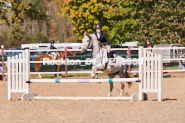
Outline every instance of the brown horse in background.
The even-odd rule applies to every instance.
[[[35,59],[35,61],[43,61],[43,58],[49,58],[49,60],[53,60],[53,59],[49,54],[41,53],[43,54],[38,54]],[[35,72],[40,72],[41,68],[43,63],[36,63],[34,64],[35,70]],[[64,61],[65,57],[65,51],[59,51],[59,53],[58,51],[59,55],[57,59],[63,59]],[[76,53],[72,51],[67,51],[67,56],[68,54],[74,56],[72,57],[76,57]],[[57,72],[58,72],[60,72],[61,65],[58,65],[57,68]],[[37,74],[37,78],[42,78],[40,74]],[[72,47],[68,47],[68,49],[72,49]],[[59,73],[57,75],[57,77],[61,77],[59,75]]]

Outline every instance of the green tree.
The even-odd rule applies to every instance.
[[[22,28],[18,23],[13,23],[11,26],[10,31],[9,29],[10,36],[9,34],[9,39],[11,43],[10,42],[12,48],[13,45],[14,47],[18,47],[19,45],[19,43],[22,37],[23,37],[23,33]]]
[[[141,15],[142,11],[142,7],[138,1],[139,0],[121,0],[123,1],[117,0],[112,0],[111,2],[111,6],[107,6],[103,8],[100,9],[103,11],[105,11],[104,16],[108,21],[110,23],[109,32],[109,37],[112,43],[113,44],[117,44],[122,42],[131,41],[133,40],[133,37],[130,35],[135,32],[136,32],[140,25],[139,24],[138,20]]]
[[[82,35],[87,32],[92,33],[93,33],[95,28],[94,25],[98,23],[99,22],[103,23],[103,30],[107,32],[109,32],[108,31],[110,24],[111,23],[108,23],[106,18],[103,17],[104,13],[104,11],[101,11],[100,8],[102,8],[105,6],[110,4],[110,0],[103,0],[105,1],[97,0],[69,0],[68,2],[64,4],[64,8],[60,11],[62,11],[62,15],[65,16],[67,15],[71,20],[70,21],[74,26],[73,31],[77,36]],[[81,37],[80,40],[82,39]]]
[[[184,20],[185,10],[184,5],[185,7],[185,1],[181,0],[163,0],[157,1],[159,0],[155,0],[151,1],[143,1],[142,5],[147,6],[143,8],[143,13],[140,17],[139,21],[140,27],[136,32],[131,35],[141,42],[139,43],[143,44],[146,39],[146,37],[150,37],[152,41],[154,44],[165,43],[177,43],[180,38],[181,40],[181,42],[184,46],[185,31]],[[166,42],[163,41],[165,40]]]
[[[20,24],[23,23],[28,14],[30,9],[31,9],[31,6],[23,2],[21,1],[23,0],[2,0],[0,8],[1,8],[0,13],[1,11],[0,17],[1,21],[0,25],[2,24],[6,24],[10,26],[11,24],[18,23]]]

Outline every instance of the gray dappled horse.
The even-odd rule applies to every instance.
[[[85,34],[83,40],[82,52],[86,52],[88,48],[92,48],[93,55],[92,62],[92,70],[91,77],[96,78],[97,78],[96,70],[98,70],[103,71],[103,72],[108,74],[109,78],[113,78],[117,75],[121,76],[119,77],[122,78],[129,78],[129,76],[127,72],[126,65],[121,64],[123,63],[124,58],[120,56],[118,56],[114,59],[112,64],[111,62],[112,60],[108,59],[107,56],[107,50],[97,39],[96,35],[94,34]],[[122,81],[121,83],[121,89],[120,96],[124,95],[123,94],[124,87],[124,83]],[[108,96],[111,96],[111,94],[113,87],[113,82],[110,82],[110,93],[109,91]],[[130,87],[132,83],[130,82],[128,82],[129,87]]]

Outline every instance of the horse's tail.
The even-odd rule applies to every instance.
[[[127,66],[126,65],[122,65],[119,73],[120,78],[130,78],[128,73],[127,70]],[[127,82],[129,89],[132,85],[132,82]]]

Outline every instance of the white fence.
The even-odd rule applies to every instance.
[[[171,47],[167,48],[144,48],[147,49],[152,49],[153,51],[155,50],[159,50],[157,49],[162,50],[171,49],[175,50],[180,49],[185,49],[185,47]],[[14,56],[17,56],[14,54],[18,54],[23,52],[23,50],[4,50],[5,55],[7,53],[14,53],[13,57]],[[59,72],[32,72],[29,74],[55,74],[59,73],[60,74],[64,74],[65,72],[61,72],[63,71]],[[165,61],[180,60],[185,60],[185,58],[173,58],[165,59],[167,58],[162,58],[163,63]],[[161,72],[181,72],[185,71],[185,70],[178,70],[170,69],[172,70],[167,69],[169,70],[164,70]],[[128,50],[128,48],[113,48],[110,50],[118,50],[116,51],[123,50]],[[30,52],[49,51],[47,50],[30,50]],[[75,74],[80,72],[78,71],[66,71],[69,73]],[[30,63],[43,63],[43,61],[30,61]],[[68,51],[80,51],[80,49],[68,49]],[[81,71],[81,73],[91,73],[91,71]],[[140,48],[130,48],[131,52],[133,50],[137,50]],[[52,51],[64,51],[64,49],[57,50],[55,49]],[[134,72],[132,69],[131,73],[135,73],[140,71],[135,70]],[[7,64],[8,62],[7,61],[3,62],[5,63],[7,67]],[[97,71],[97,73],[102,73],[101,71]],[[81,62],[85,62],[85,60],[81,60]],[[88,49],[88,51],[91,51],[91,49]],[[7,73],[4,73],[4,75],[7,75]],[[3,74],[1,73],[0,73],[1,76]],[[0,49],[0,53],[2,52]],[[0,60],[0,64],[2,63]]]

